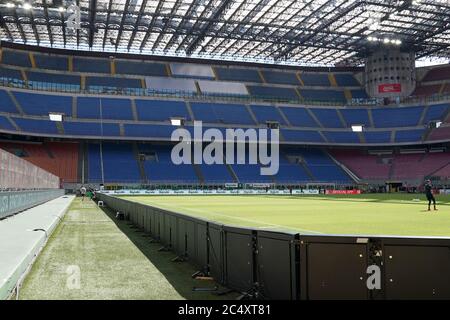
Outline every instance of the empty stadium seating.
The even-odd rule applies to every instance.
[[[236,124],[255,124],[249,113],[244,105],[230,104],[223,104],[201,103],[191,103],[191,107],[194,114],[195,120],[200,120],[206,122],[213,123]]]
[[[48,116],[49,112],[62,113],[66,115],[71,116],[72,112],[72,98],[68,96],[45,94],[40,94],[25,92],[21,92],[17,91],[12,93],[24,112],[29,115]]]
[[[331,152],[335,158],[346,166],[360,178],[371,180],[399,181],[416,179],[420,181],[429,176],[443,176],[445,172],[445,168],[450,162],[450,156],[449,152],[435,153],[428,152],[408,154],[400,154],[396,153],[390,154],[371,155],[361,150],[355,150],[346,149],[342,150],[335,150]]]
[[[173,118],[183,118],[187,120],[192,120],[188,112],[185,102],[177,101],[146,100],[135,100],[136,107],[138,119],[144,121],[167,121]]]
[[[37,166],[58,176],[65,183],[78,181],[78,166],[79,154],[78,150],[79,146],[78,143],[66,142],[46,142],[44,143],[0,143],[0,148],[4,149],[32,163]]]

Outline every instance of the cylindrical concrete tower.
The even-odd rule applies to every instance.
[[[365,74],[365,85],[367,93],[372,97],[377,98],[386,98],[405,97],[411,95],[416,86],[415,59],[415,54],[402,52],[398,49],[393,49],[383,48],[373,53],[366,59]]]

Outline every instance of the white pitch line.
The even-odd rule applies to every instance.
[[[261,229],[267,229],[271,227],[277,227],[277,228],[293,230],[297,231],[310,233],[315,234],[324,234],[324,233],[316,231],[304,229],[294,228],[290,226],[276,224],[268,223],[257,220],[239,217],[230,216],[225,214],[222,214],[205,210],[197,209],[191,209],[173,205],[165,205],[165,206],[178,210],[190,211],[192,213],[203,213],[211,215],[215,215],[220,216],[225,218],[239,220],[253,223],[262,224],[267,226],[269,227],[258,227]]]

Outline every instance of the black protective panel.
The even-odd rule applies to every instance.
[[[257,277],[261,292],[264,298],[268,299],[289,300],[297,299],[296,286],[298,275],[298,271],[296,267],[296,260],[294,240],[296,236],[292,234],[282,234],[270,232],[262,232],[258,231],[257,244]]]
[[[226,264],[225,275],[225,282],[228,287],[234,288],[243,291],[247,291],[252,288],[253,284],[253,235],[251,230],[247,230],[235,228],[224,227],[225,257]]]
[[[173,249],[176,254],[180,256],[185,256],[186,254],[186,240],[187,236],[186,231],[186,224],[187,220],[183,218],[179,217],[175,217],[177,226],[176,230],[177,234],[176,233],[175,241],[173,241]]]
[[[384,282],[386,299],[450,299],[450,247],[436,246],[414,246],[384,245],[384,255],[385,275]]]
[[[186,251],[186,255],[189,259],[191,256],[196,254],[196,226],[195,221],[191,220],[185,220],[185,224],[184,226],[186,234],[185,242],[186,248],[185,246]]]
[[[208,252],[207,227],[207,223],[202,221],[194,221],[195,227],[194,251],[188,251],[189,257],[191,262],[201,269],[208,265]],[[188,244],[189,242],[188,248],[192,247],[191,241],[188,239]]]
[[[208,229],[209,237],[208,246],[210,271],[213,278],[220,283],[224,283],[224,253],[223,242],[222,225],[217,225],[212,223],[208,223]]]
[[[307,299],[318,300],[326,299],[339,300],[363,300],[368,299],[368,290],[366,285],[367,273],[366,244],[338,243],[308,243],[306,250],[306,261],[301,262],[302,272],[306,272],[307,289]]]

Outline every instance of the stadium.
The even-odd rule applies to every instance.
[[[301,0],[33,0],[0,0],[0,300],[252,300],[450,300],[450,80],[450,2],[433,0]]]

